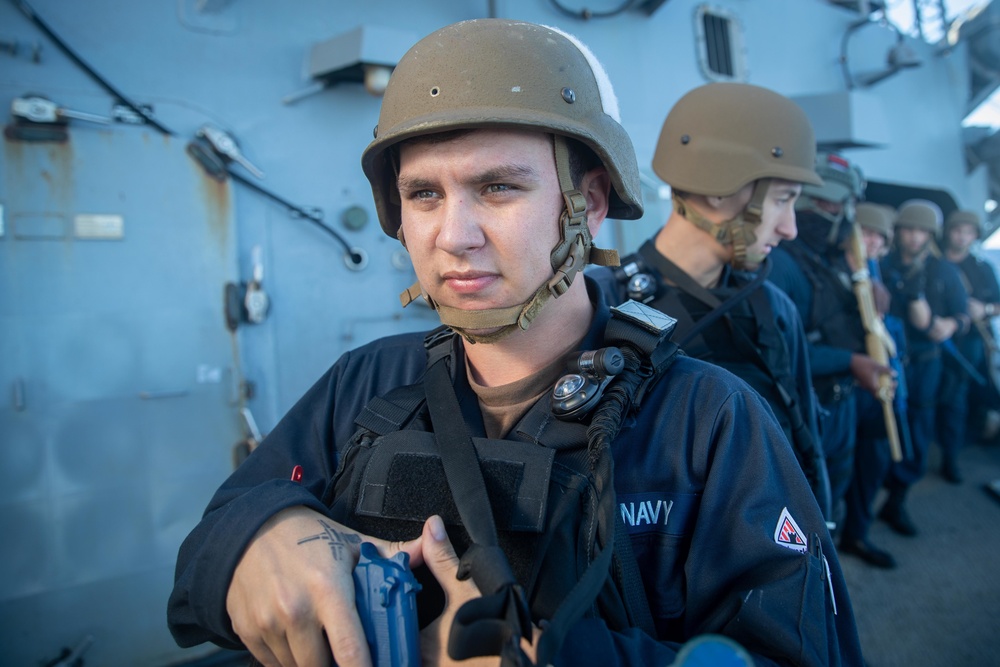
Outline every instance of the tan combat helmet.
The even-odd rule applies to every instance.
[[[958,210],[951,212],[944,223],[944,229],[945,235],[952,227],[964,224],[968,224],[973,225],[977,233],[977,237],[981,237],[983,232],[983,226],[981,217],[975,211],[965,210]]]
[[[618,118],[617,100],[605,72],[587,48],[571,36],[553,28],[505,19],[481,19],[457,23],[438,30],[414,45],[397,64],[385,92],[375,137],[362,155],[362,167],[371,184],[380,223],[386,234],[401,239],[400,205],[397,187],[397,144],[410,138],[455,130],[511,128],[534,129],[553,134],[556,166],[566,207],[561,219],[561,241],[550,254],[554,275],[526,303],[508,308],[468,311],[436,305],[417,283],[401,296],[404,307],[421,295],[439,312],[442,322],[476,342],[491,342],[519,328],[525,330],[547,300],[566,292],[576,274],[588,263],[617,264],[617,253],[594,248],[587,224],[585,198],[571,182],[566,136],[582,143],[594,152],[609,172],[612,187],[609,217],[637,220],[642,214],[640,183],[633,146]],[[495,335],[475,336],[469,330],[499,328]]]
[[[861,202],[856,206],[855,220],[861,228],[880,234],[885,240],[887,246],[891,244],[893,239],[893,227],[896,216],[896,210],[889,206],[868,202]]]
[[[688,92],[674,105],[664,122],[653,159],[653,170],[674,190],[673,203],[678,213],[717,239],[721,243],[734,245],[734,265],[741,268],[747,264],[746,250],[756,239],[753,227],[760,223],[763,203],[771,179],[776,178],[806,184],[822,185],[823,181],[813,170],[816,152],[814,131],[804,111],[788,98],[765,88],[741,83],[711,83]],[[750,202],[740,216],[716,226],[685,204],[677,192],[711,196],[731,196],[749,183],[755,183],[754,192]],[[754,264],[763,258],[750,258]]]
[[[842,156],[831,153],[819,153],[816,159],[816,171],[823,180],[823,185],[808,184],[803,186],[803,190],[795,205],[796,211],[807,211],[818,215],[832,224],[827,240],[831,245],[837,241],[841,225],[845,220],[849,225],[854,221],[856,204],[863,199],[866,183],[863,173],[858,166]],[[840,205],[840,211],[835,214],[825,209],[820,202],[828,202]]]
[[[940,230],[943,216],[939,207],[932,201],[915,199],[905,202],[899,209],[894,228],[907,228],[923,230],[929,232],[932,238],[936,236]]]

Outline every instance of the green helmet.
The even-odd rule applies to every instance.
[[[690,91],[675,104],[665,119],[653,158],[653,170],[675,191],[674,206],[678,213],[713,236],[721,243],[734,245],[734,263],[739,269],[746,263],[746,248],[756,240],[752,228],[759,223],[764,198],[771,178],[821,186],[823,182],[814,170],[815,152],[815,136],[811,123],[803,110],[791,100],[767,88],[741,83],[711,83]],[[676,191],[708,196],[726,196],[734,194],[749,183],[756,183],[753,198],[741,215],[720,225],[714,225],[684,203]]]
[[[836,203],[844,203],[852,200],[859,201],[863,199],[866,182],[860,168],[842,156],[831,153],[818,153],[816,160],[816,171],[824,181],[822,185],[809,184],[803,187],[802,195],[797,201],[797,208],[806,208],[810,199],[818,199]]]
[[[904,203],[899,209],[894,228],[907,228],[924,230],[930,233],[933,238],[940,230],[943,216],[939,207],[931,201],[925,200],[911,200]]]
[[[944,230],[946,234],[952,227],[964,224],[969,224],[974,226],[977,232],[977,236],[981,236],[983,230],[981,217],[975,211],[965,210],[957,210],[950,213],[944,223]]]
[[[561,242],[550,253],[554,276],[522,305],[499,309],[464,311],[435,304],[417,283],[401,296],[404,306],[422,295],[439,313],[443,322],[475,342],[493,342],[516,328],[526,329],[548,299],[560,296],[587,263],[617,264],[617,253],[594,248],[586,222],[586,201],[571,182],[566,138],[575,139],[591,149],[607,169],[611,183],[609,218],[638,219],[643,213],[638,168],[631,140],[619,121],[617,100],[606,74],[592,53],[575,38],[554,28],[506,19],[480,19],[457,23],[438,30],[411,47],[396,66],[385,91],[375,137],[363,153],[362,167],[371,185],[379,221],[386,234],[400,238],[401,218],[397,185],[397,144],[411,138],[463,129],[533,129],[553,135],[557,174],[567,207],[560,221]],[[501,327],[499,332],[486,337],[469,334],[470,330]]]
[[[803,236],[818,240],[823,239],[828,246],[839,246],[849,235],[856,213],[856,206],[863,198],[866,182],[859,167],[842,156],[831,153],[818,153],[816,160],[816,170],[825,182],[821,186],[806,184],[795,204],[798,220]],[[838,206],[836,210],[830,210],[830,204]]]
[[[893,237],[893,226],[896,216],[896,210],[889,206],[867,202],[857,204],[855,219],[861,228],[880,234],[885,238],[887,244],[891,244]]]

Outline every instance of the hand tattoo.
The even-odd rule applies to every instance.
[[[358,535],[337,530],[337,529],[325,520],[319,520],[320,525],[323,527],[323,532],[302,539],[297,542],[298,545],[317,540],[326,540],[330,546],[332,555],[335,561],[340,561],[348,557],[347,550],[348,545],[353,544],[358,544],[362,541]]]

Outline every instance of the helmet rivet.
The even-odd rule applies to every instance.
[[[575,102],[576,97],[575,93],[572,89],[568,87],[564,87],[561,91],[561,95],[565,102],[572,104]]]
[[[783,156],[783,151],[781,147],[776,147],[772,148],[771,152],[774,157],[779,158]]]
[[[683,134],[680,140],[683,145],[686,145],[690,143],[690,136],[685,134],[684,136]]]
[[[430,93],[431,96],[434,97],[438,96],[440,93],[440,88],[436,86],[431,88]]]
[[[378,125],[376,124],[373,128],[373,138],[377,138],[378,136]]]

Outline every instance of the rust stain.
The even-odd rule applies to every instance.
[[[205,206],[206,220],[210,230],[218,242],[220,250],[225,250],[227,244],[232,213],[232,192],[229,180],[220,181],[208,175],[195,161],[191,159],[192,167],[196,171],[199,182],[199,186]]]
[[[65,215],[71,214],[75,193],[75,154],[72,142],[35,142],[15,140],[5,137],[4,148],[6,190],[12,210],[37,208],[37,202],[44,202],[46,208]]]

